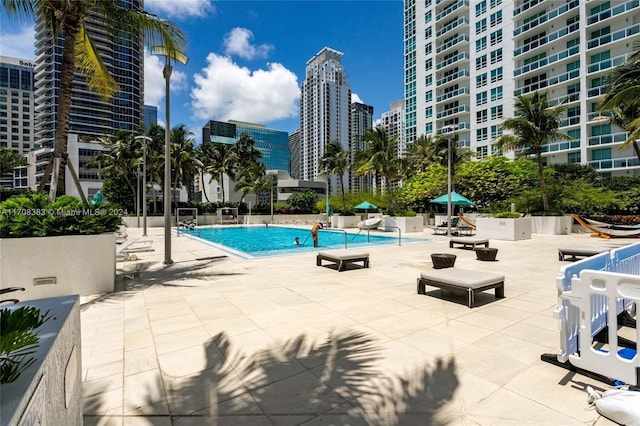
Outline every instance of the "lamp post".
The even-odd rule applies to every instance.
[[[164,46],[156,46],[152,48],[152,54],[164,56],[165,60],[165,64],[163,70],[163,76],[165,80],[165,111],[166,115],[165,132],[165,150],[164,173],[164,187],[163,191],[164,205],[164,249],[165,255],[163,263],[166,265],[174,263],[171,257],[171,169],[170,122],[170,79],[172,71],[171,60],[187,65],[188,57],[181,52],[173,49],[168,49]]]
[[[147,236],[147,199],[146,176],[146,155],[147,141],[151,142],[153,138],[146,136],[137,136],[133,139],[142,139],[143,143],[143,189],[144,199],[142,207],[143,213],[143,236]],[[138,225],[139,228],[139,222]]]
[[[448,164],[447,171],[448,169],[447,184],[448,195],[447,200],[447,212],[448,218],[447,222],[448,226],[447,234],[450,238],[452,234],[451,225],[452,206],[451,193],[452,189],[451,176],[451,138],[448,138]]]
[[[274,176],[277,177],[277,170],[267,170],[265,174],[270,177],[271,188],[270,195],[270,204],[271,222],[273,225],[273,184]]]

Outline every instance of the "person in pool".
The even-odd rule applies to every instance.
[[[294,239],[294,245],[299,246],[300,244],[299,236],[298,238],[297,235]]]
[[[316,222],[311,229],[311,234],[313,241],[314,247],[318,247],[318,231],[319,229],[323,229],[323,227],[322,223]]]

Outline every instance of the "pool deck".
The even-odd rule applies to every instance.
[[[424,243],[366,248],[370,255],[369,270],[356,265],[339,274],[332,266],[316,267],[316,253],[241,260],[185,236],[172,236],[173,265],[163,266],[163,228],[148,228],[155,252],[141,253],[137,261],[117,263],[118,293],[82,299],[82,358],[85,425],[513,425],[614,425],[588,405],[585,385],[607,390],[604,384],[541,361],[540,354],[557,352],[560,343],[553,312],[556,301],[555,279],[560,267],[570,263],[558,261],[558,247],[615,247],[639,241],[635,239],[604,240],[584,234],[555,236],[534,234],[531,240],[515,241],[490,240],[490,246],[499,249],[496,262],[477,261],[474,251],[449,247],[448,237],[431,235],[431,231],[406,235],[431,239]],[[495,299],[493,290],[478,295],[474,309],[465,306],[465,296],[442,295],[437,288],[427,287],[427,295],[417,295],[415,282],[421,271],[432,268],[430,253],[456,253],[456,267],[505,274],[505,299]],[[140,236],[141,230],[128,228],[129,238]]]

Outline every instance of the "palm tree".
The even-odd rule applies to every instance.
[[[134,139],[132,134],[124,131],[119,131],[116,135],[108,137],[102,137],[98,139],[98,143],[104,148],[104,151],[97,153],[92,160],[84,165],[85,168],[98,168],[100,176],[112,172],[121,175],[131,191],[133,200],[133,206],[137,206],[137,177],[138,166],[142,161],[142,146],[140,142]]]
[[[236,156],[232,149],[232,145],[221,143],[206,143],[206,161],[203,163],[205,171],[211,175],[210,183],[214,177],[217,179],[220,185],[222,194],[222,202],[225,203],[224,182],[224,175],[227,175],[233,179],[235,177],[234,174],[236,160]]]
[[[157,202],[158,198],[156,192],[156,185],[161,186],[164,176],[164,155],[165,133],[165,128],[154,124],[148,130],[148,136],[152,138],[147,145],[147,154],[146,158],[147,168],[147,181],[152,191],[153,207],[153,212],[157,213],[158,209]]]
[[[171,132],[172,155],[171,157],[173,178],[173,199],[175,208],[177,208],[177,202],[175,194],[180,184],[186,186],[188,195],[188,200],[191,201],[191,185],[195,176],[202,164],[196,157],[195,152],[195,141],[190,137],[194,134],[188,130],[184,124],[173,128]]]
[[[39,190],[43,190],[51,173],[50,199],[55,199],[57,194],[64,194],[65,188],[64,177],[68,159],[67,140],[71,103],[72,84],[76,69],[86,77],[89,88],[107,99],[111,98],[119,89],[116,83],[95,47],[87,25],[90,18],[99,16],[100,21],[110,30],[106,32],[120,37],[135,34],[143,36],[148,46],[161,45],[165,47],[168,58],[175,58],[185,40],[184,35],[175,24],[139,9],[129,9],[118,0],[65,0],[2,0],[3,9],[11,17],[20,17],[28,19],[39,18],[46,26],[48,32],[55,41],[59,36],[63,36],[62,61],[59,78],[59,91],[55,140],[53,155],[41,182]],[[76,176],[74,180],[82,198],[86,201]],[[76,172],[71,167],[72,177]]]
[[[549,206],[543,170],[542,153],[543,146],[555,139],[573,140],[570,136],[558,131],[560,124],[560,115],[567,109],[562,104],[551,109],[546,95],[536,91],[529,97],[521,95],[516,98],[515,109],[516,117],[507,119],[502,124],[500,128],[513,132],[499,137],[496,141],[496,145],[500,150],[519,149],[524,149],[524,155],[535,155],[537,163],[540,188],[544,212],[548,211]]]
[[[266,177],[264,164],[258,162],[254,162],[247,167],[240,170],[237,175],[237,182],[234,189],[241,192],[241,196],[240,203],[242,203],[247,193],[252,191],[255,195],[255,203],[257,206],[259,193],[266,190],[270,187],[270,180]]]
[[[346,201],[344,189],[344,176],[350,169],[351,159],[350,152],[344,149],[339,141],[333,141],[326,144],[324,153],[320,160],[320,170],[327,175],[337,175],[341,190],[343,205],[343,209],[346,205]]]
[[[429,156],[432,162],[434,162],[448,168],[449,160],[449,149],[451,149],[451,167],[450,169],[452,186],[454,185],[456,172],[459,166],[465,161],[469,160],[471,156],[471,150],[464,148],[460,148],[458,143],[459,139],[458,133],[454,133],[453,137],[450,140],[442,135],[433,140],[429,148]]]
[[[622,146],[623,149],[630,145],[632,146],[639,160],[640,160],[640,147],[638,143],[640,136],[640,49],[631,55],[624,64],[616,68],[608,77],[608,83],[607,92],[601,101],[599,109],[601,114],[610,113],[610,123],[615,125],[629,132],[628,137]],[[640,42],[636,47],[640,47]]]
[[[412,169],[419,173],[424,172],[430,163],[434,162],[433,153],[433,145],[435,142],[430,135],[422,135],[407,146],[407,158]]]
[[[396,209],[396,201],[393,186],[393,180],[400,179],[406,169],[405,165],[405,161],[397,157],[397,135],[390,139],[385,127],[378,126],[374,129],[367,129],[362,137],[366,144],[370,156],[366,162],[357,169],[357,174],[364,174],[374,172],[383,178],[385,186],[389,193],[392,209]]]

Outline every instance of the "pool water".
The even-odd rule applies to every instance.
[[[292,228],[277,226],[266,226],[231,226],[207,228],[198,228],[194,230],[180,230],[180,234],[188,234],[214,244],[218,244],[230,249],[233,254],[250,257],[259,257],[299,253],[322,250],[345,248],[345,234],[348,248],[378,245],[398,245],[398,234],[386,236],[371,234],[367,237],[367,231],[346,233],[341,230],[320,230],[318,234],[319,247],[314,247],[309,228]],[[422,239],[402,237],[401,244],[423,241]],[[300,245],[295,245],[294,240],[299,237]],[[234,250],[241,253],[233,253]]]

